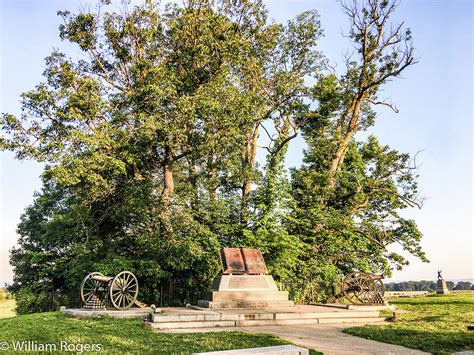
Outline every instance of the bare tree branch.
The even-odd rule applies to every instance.
[[[367,98],[364,100],[374,105],[383,105],[388,107],[394,111],[395,113],[399,113],[399,111],[394,105],[394,104],[388,102],[382,101],[378,101],[371,99]]]

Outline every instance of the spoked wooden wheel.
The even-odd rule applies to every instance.
[[[374,280],[368,274],[360,272],[355,272],[350,274],[345,277],[342,284],[342,288],[345,298],[350,302],[354,304],[372,304],[377,292],[377,289]]]
[[[96,275],[105,276],[98,272],[94,272],[89,274],[85,277],[81,283],[80,291],[81,301],[85,304],[91,299],[95,296],[102,300],[104,298],[106,290],[103,286],[105,286],[101,282],[93,279],[92,277]]]
[[[128,271],[123,271],[113,278],[110,285],[109,294],[110,301],[115,308],[121,310],[130,308],[135,302],[137,298],[138,294],[138,282],[136,276],[132,273]]]
[[[375,283],[376,293],[383,297],[385,293],[385,288],[383,282],[380,280],[375,280]]]

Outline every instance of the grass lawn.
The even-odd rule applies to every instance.
[[[442,296],[432,296],[412,298],[403,298],[390,300],[402,313],[398,314],[400,320],[390,325],[372,325],[345,329],[345,333],[383,342],[396,344],[437,354],[443,354],[465,350],[474,350],[474,331],[467,331],[467,325],[474,325],[474,293],[462,293]]]
[[[148,329],[141,326],[141,321],[136,319],[113,319],[109,318],[95,319],[76,319],[67,317],[58,312],[52,313],[39,313],[14,317],[0,320],[0,342],[7,342],[11,349],[12,344],[17,341],[28,341],[46,344],[56,344],[56,349],[60,351],[61,341],[71,344],[99,344],[103,353],[182,353],[212,351],[241,348],[247,348],[290,344],[286,341],[270,335],[236,332],[199,333],[189,334],[165,334],[155,333]]]

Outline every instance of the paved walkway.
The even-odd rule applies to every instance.
[[[299,345],[319,351],[325,354],[392,354],[396,355],[415,354],[428,354],[419,350],[411,349],[396,345],[383,343],[354,336],[343,333],[343,329],[354,325],[337,324],[331,325],[323,325],[318,325],[275,326],[267,327],[248,327],[242,328],[242,330],[256,332],[269,333]]]
[[[349,335],[342,332],[343,329],[355,325],[341,324],[319,324],[317,325],[299,325],[277,326],[242,327],[224,328],[210,328],[178,329],[168,330],[159,332],[180,333],[226,331],[241,331],[263,333],[271,334],[292,342],[292,343],[319,351],[325,354],[384,354],[402,355],[415,354],[428,354],[422,351],[406,348],[401,346],[383,343]]]

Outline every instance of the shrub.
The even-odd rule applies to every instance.
[[[15,294],[16,304],[16,313],[19,315],[39,312],[56,311],[60,308],[60,300],[55,295],[51,293],[41,292],[38,294],[34,294],[30,287],[25,287],[20,290]]]

